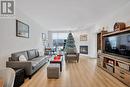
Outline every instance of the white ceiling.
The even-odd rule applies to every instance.
[[[76,29],[77,27],[81,27],[95,24],[103,18],[107,17],[107,16],[112,14],[115,11],[124,5],[128,3],[129,0],[16,0],[16,8],[20,9],[25,14],[34,20],[45,28],[47,29],[54,30],[58,30],[69,29],[71,28]]]

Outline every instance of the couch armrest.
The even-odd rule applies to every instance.
[[[7,67],[14,68],[21,68],[25,69],[26,76],[27,75],[31,75],[32,73],[32,63],[29,61],[25,62],[15,61],[7,61],[6,64]]]

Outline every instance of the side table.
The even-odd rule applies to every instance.
[[[24,83],[24,79],[25,73],[24,69],[14,68],[14,69],[16,73],[14,84],[14,87],[19,87]]]

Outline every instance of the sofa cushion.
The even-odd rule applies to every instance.
[[[35,54],[37,58],[39,55],[39,53],[37,49],[35,49]]]
[[[43,56],[42,56],[35,58],[30,60],[30,61],[34,61],[38,62],[42,61],[45,57]]]
[[[39,56],[44,56],[44,52],[43,51],[39,51]]]
[[[35,49],[31,49],[33,50],[29,50],[27,51],[28,55],[28,59],[30,60],[36,57]]]
[[[11,56],[11,60],[14,61],[19,61],[19,56],[24,55],[27,59],[28,61],[28,56],[26,51],[19,51],[21,52],[12,53]]]
[[[44,59],[47,57],[41,56],[40,57],[32,59],[33,60],[28,60],[32,62],[32,66],[34,69],[37,65],[38,67],[40,63],[41,64],[43,61],[47,61]]]

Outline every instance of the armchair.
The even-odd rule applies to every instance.
[[[79,53],[77,53],[76,48],[69,48],[66,50],[65,57],[66,62],[72,61],[76,61],[79,62]]]
[[[79,62],[79,53],[65,53],[65,61],[67,62],[71,61],[75,61]]]

